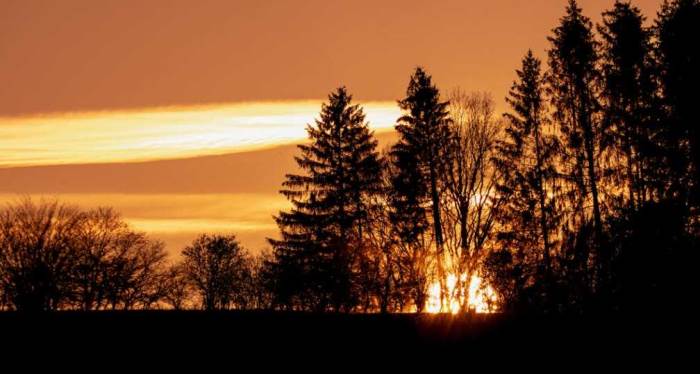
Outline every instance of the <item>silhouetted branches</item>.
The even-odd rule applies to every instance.
[[[641,11],[628,2],[615,2],[596,28],[575,0],[571,0],[549,39],[546,67],[531,50],[524,56],[508,95],[506,115],[500,119],[490,94],[453,90],[443,99],[432,77],[420,66],[411,74],[395,128],[399,140],[381,155],[362,109],[343,86],[330,94],[314,124],[307,126],[309,142],[301,145],[296,160],[301,172],[287,175],[281,190],[292,206],[275,217],[281,236],[269,240],[272,250],[251,256],[232,235],[201,235],[182,251],[182,260],[169,263],[162,244],[131,228],[109,207],[85,210],[51,201],[34,202],[27,199],[0,209],[0,307],[22,311],[180,308],[297,310],[327,312],[457,312],[498,309],[509,312],[579,312],[662,308],[689,303],[697,288],[698,240],[700,236],[698,129],[695,110],[700,82],[700,2],[694,0],[665,1],[653,26],[647,27]]]
[[[0,274],[2,281],[0,288],[8,306],[13,309],[27,311],[70,309],[90,310],[107,308],[114,309],[151,308],[160,300],[162,268],[165,257],[162,243],[150,240],[144,234],[132,231],[113,210],[101,208],[85,211],[53,201],[43,201],[39,203],[26,199],[16,204],[5,207],[0,214]]]
[[[234,308],[243,309],[247,307],[248,301],[244,294],[245,286],[251,276],[248,256],[242,248],[234,236],[210,235],[204,234],[195,239],[192,244],[183,250],[183,270],[186,277],[191,283],[199,296],[202,306],[206,310],[216,310]]]

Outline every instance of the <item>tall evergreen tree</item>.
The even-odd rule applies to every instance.
[[[381,192],[381,160],[376,149],[377,143],[368,127],[363,111],[359,106],[352,104],[352,96],[342,87],[329,95],[329,101],[322,106],[320,117],[314,126],[308,126],[307,130],[311,144],[299,145],[301,156],[296,157],[297,165],[306,172],[300,175],[287,174],[281,193],[291,201],[293,207],[290,211],[280,212],[276,219],[281,232],[281,240],[269,240],[275,250],[278,272],[287,284],[283,284],[289,297],[296,297],[304,306],[319,310],[347,310],[354,305],[353,284],[353,245],[361,242],[365,228],[370,195]]]
[[[551,281],[551,260],[558,221],[556,201],[558,196],[557,183],[556,157],[558,148],[557,140],[546,127],[548,123],[544,100],[544,86],[541,71],[541,62],[529,51],[522,61],[522,67],[517,72],[518,79],[514,83],[506,99],[512,110],[504,115],[507,119],[506,138],[499,143],[495,160],[498,169],[503,174],[503,178],[498,186],[498,190],[504,200],[500,206],[498,216],[500,224],[498,238],[504,249],[516,253],[511,253],[514,259],[521,262],[521,268],[527,269],[529,264],[538,264],[521,274],[521,279],[514,283],[519,288],[524,287],[530,277],[538,275],[541,277],[534,283],[548,286]]]
[[[555,111],[555,118],[565,139],[563,152],[567,176],[572,183],[571,200],[574,210],[575,226],[579,226],[591,219],[593,226],[593,252],[589,253],[589,246],[584,246],[586,253],[579,254],[581,263],[587,263],[592,254],[598,266],[597,275],[605,274],[604,267],[609,258],[606,247],[602,245],[603,235],[599,182],[600,178],[599,162],[602,154],[602,131],[598,113],[600,107],[596,93],[597,83],[599,75],[596,66],[598,58],[597,51],[597,44],[594,39],[591,21],[583,15],[575,0],[570,0],[565,15],[560,21],[560,25],[553,30],[554,35],[550,37],[549,63],[550,69],[548,82]]]
[[[399,201],[403,200],[407,205],[401,208],[406,215],[404,219],[417,219],[421,221],[424,214],[424,202],[429,202],[433,231],[437,252],[438,275],[442,284],[445,270],[442,265],[443,245],[444,241],[440,205],[440,174],[444,170],[446,150],[450,137],[450,122],[448,110],[448,102],[441,101],[439,89],[432,83],[432,78],[419,66],[411,77],[406,93],[406,97],[398,102],[399,106],[405,113],[398,121],[395,129],[401,137],[391,150],[398,172],[394,184]]]
[[[644,27],[644,18],[639,9],[626,2],[616,1],[614,8],[603,13],[603,23],[598,28],[603,41],[602,56],[603,60],[602,69],[604,112],[604,125],[607,135],[605,139],[621,160],[613,175],[615,184],[625,186],[625,200],[632,211],[652,198],[653,192],[650,177],[653,172],[654,147],[651,140],[654,123],[658,112],[655,108],[656,85],[653,78],[650,51],[651,47],[650,31]]]
[[[698,88],[700,84],[700,51],[697,44],[700,39],[700,0],[673,0],[664,2],[656,20],[657,57],[660,71],[663,100],[668,112],[668,122],[664,129],[665,149],[674,152],[669,153],[669,166],[672,173],[670,191],[671,195],[691,203],[697,209],[700,203],[700,154],[699,143],[700,131],[697,118]]]
[[[422,312],[427,297],[428,277],[427,271],[429,251],[426,238],[429,227],[425,209],[427,190],[423,176],[419,170],[416,155],[408,151],[398,151],[394,148],[387,157],[390,161],[387,165],[387,186],[386,193],[388,213],[396,253],[395,260],[400,298],[401,310],[405,307],[409,300],[413,302],[418,312]]]

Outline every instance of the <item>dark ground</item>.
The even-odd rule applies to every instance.
[[[698,352],[695,333],[683,318],[666,316],[617,315],[579,316],[541,316],[517,317],[502,315],[483,315],[465,316],[400,314],[396,315],[324,314],[269,312],[203,312],[146,311],[142,312],[64,312],[35,315],[0,313],[0,337],[3,345],[21,353],[34,352],[64,352],[62,357],[88,357],[114,361],[118,357],[139,357],[182,360],[203,356],[229,360],[252,359],[262,353],[273,362],[278,353],[295,358],[296,363],[317,362],[318,358],[342,358],[349,361],[370,356],[396,360],[403,365],[419,358],[413,355],[420,352],[445,353],[444,357],[475,360],[488,358],[495,364],[518,364],[514,357],[530,361],[552,363],[552,358],[581,364],[598,359],[632,360],[638,364],[653,361],[677,363],[695,359]]]

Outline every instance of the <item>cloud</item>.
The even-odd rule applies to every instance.
[[[317,117],[321,105],[321,101],[282,101],[278,102],[260,102],[181,107],[169,107],[138,110],[70,113],[23,117],[0,117],[0,149],[4,150],[0,156],[0,167],[73,164],[128,162],[183,158],[206,155],[213,155],[261,149],[276,145],[302,141],[306,136],[305,127]],[[399,110],[393,102],[371,102],[363,105],[369,122],[374,129],[390,129],[399,115]]]

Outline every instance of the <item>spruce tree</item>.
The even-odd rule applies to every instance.
[[[700,0],[675,0],[664,2],[655,25],[657,43],[657,55],[663,99],[669,117],[663,131],[664,146],[668,151],[668,166],[671,173],[670,178],[669,195],[697,209],[700,205],[700,152],[698,148],[700,140],[700,131],[697,118],[698,95],[697,91],[700,84],[700,49],[697,44],[700,39]]]
[[[304,174],[287,174],[281,193],[289,199],[293,206],[290,211],[280,212],[276,218],[281,234],[281,240],[269,239],[275,251],[277,273],[295,288],[285,290],[288,298],[297,298],[304,307],[319,310],[348,310],[354,305],[353,284],[353,247],[361,243],[371,196],[381,191],[382,162],[376,149],[377,143],[365,120],[363,110],[357,105],[352,105],[352,96],[342,87],[329,95],[329,101],[322,106],[320,117],[313,126],[306,126],[310,143],[298,146],[302,154],[295,159]]]
[[[438,277],[442,284],[445,276],[442,261],[444,240],[441,216],[440,195],[440,175],[444,171],[446,151],[450,137],[450,122],[448,110],[448,102],[441,101],[439,89],[432,83],[432,78],[419,66],[411,77],[406,93],[406,97],[398,102],[399,106],[405,113],[399,120],[395,128],[401,138],[393,147],[391,152],[398,172],[394,179],[394,184],[398,199],[407,205],[398,208],[407,220],[415,219],[418,223],[423,221],[425,201],[429,203],[434,238],[437,250]]]
[[[521,278],[513,281],[517,288],[523,288],[534,275],[540,277],[533,283],[544,287],[551,286],[551,260],[558,223],[556,169],[557,140],[546,127],[548,123],[544,100],[544,88],[541,71],[541,62],[529,51],[522,61],[522,67],[517,72],[518,79],[514,83],[506,100],[512,109],[505,116],[507,120],[505,139],[498,143],[495,162],[503,177],[497,187],[503,201],[499,206],[497,217],[499,222],[498,239],[503,249],[508,251],[523,270]]]
[[[625,196],[621,196],[632,211],[651,199],[654,190],[651,175],[655,174],[654,161],[657,157],[652,138],[658,115],[655,83],[653,76],[650,52],[651,48],[650,31],[644,27],[644,18],[639,9],[628,3],[616,1],[614,8],[603,13],[603,23],[598,28],[603,42],[602,47],[602,96],[604,103],[604,127],[608,136],[604,139],[621,161],[613,170],[614,184],[625,186]]]
[[[397,151],[395,146],[388,155],[389,162],[387,166],[388,187],[386,191],[388,206],[388,216],[391,226],[392,235],[397,252],[396,258],[398,283],[402,307],[410,300],[414,303],[417,312],[422,312],[426,302],[428,285],[427,272],[428,247],[426,243],[426,234],[429,229],[429,225],[425,209],[426,199],[428,195],[423,175],[419,170],[416,155],[407,151]]]
[[[582,227],[590,220],[593,226],[593,246],[583,246],[585,253],[577,253],[581,263],[587,264],[592,254],[597,266],[595,274],[600,275],[607,273],[604,269],[609,258],[603,239],[602,217],[600,199],[600,176],[599,163],[602,153],[602,131],[598,113],[600,106],[597,95],[597,84],[599,76],[596,66],[598,60],[597,43],[594,39],[591,21],[583,15],[575,0],[570,0],[565,15],[560,21],[560,25],[553,30],[554,35],[550,37],[549,63],[550,69],[548,79],[551,96],[559,129],[564,137],[563,158],[566,168],[567,179],[571,182],[570,199],[573,210],[571,217],[574,228]],[[592,286],[601,282],[593,282]]]

